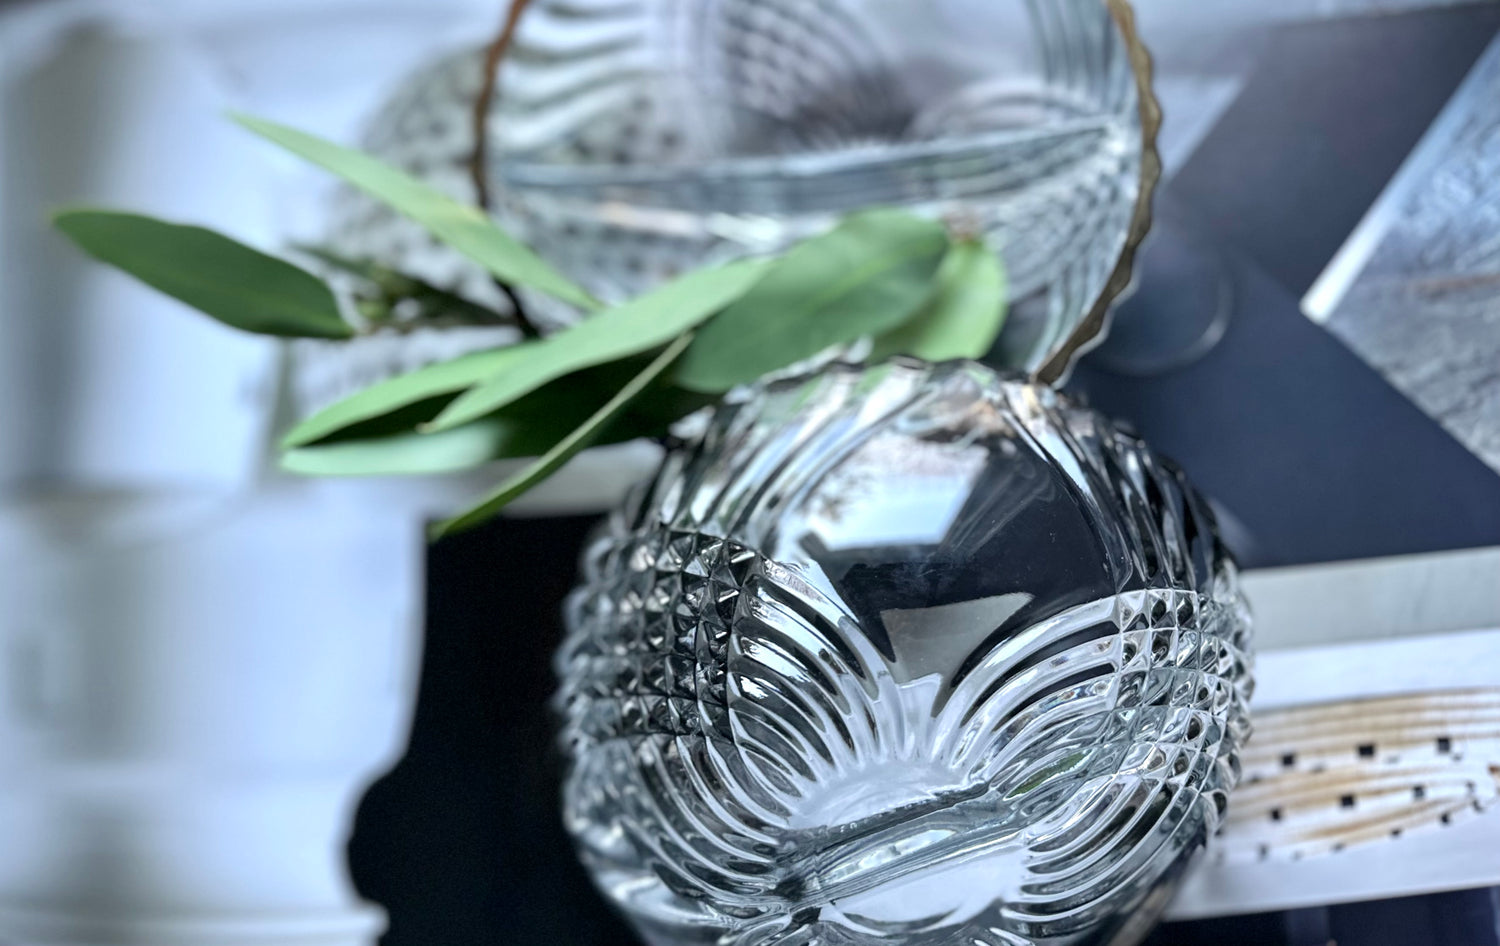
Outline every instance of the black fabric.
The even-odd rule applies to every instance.
[[[363,895],[386,906],[391,918],[385,946],[475,946],[497,942],[521,946],[621,946],[634,942],[589,883],[559,822],[561,760],[554,746],[555,720],[546,704],[555,688],[550,662],[561,637],[559,605],[575,580],[577,558],[593,517],[503,520],[441,542],[429,552],[426,642],[410,749],[394,771],[371,788],[359,811],[350,854],[355,883]]]
[[[1301,25],[1276,31],[1245,90],[1167,187],[1163,202],[1226,260],[1234,299],[1226,336],[1208,355],[1174,372],[1142,379],[1111,374],[1101,359],[1085,359],[1072,383],[1101,411],[1129,419],[1154,447],[1179,461],[1198,486],[1230,514],[1226,530],[1243,565],[1251,567],[1309,563],[1500,544],[1500,478],[1329,333],[1303,316],[1298,305],[1500,26],[1500,8],[1488,5]],[[1136,298],[1116,318],[1150,318],[1150,298]],[[1148,273],[1157,262],[1149,244],[1139,265]]]
[[[1170,924],[1159,927],[1142,946],[1373,946],[1500,946],[1500,889],[1483,889],[1405,898]]]

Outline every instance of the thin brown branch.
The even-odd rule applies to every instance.
[[[492,210],[492,198],[488,181],[489,115],[494,101],[500,66],[506,53],[513,42],[521,16],[533,0],[512,0],[500,31],[486,49],[479,92],[475,102],[472,117],[474,144],[469,167],[478,206],[485,211]]]
[[[533,0],[512,0],[499,33],[486,49],[483,62],[481,80],[472,115],[472,123],[474,142],[469,163],[469,168],[477,205],[488,214],[492,209],[492,196],[489,185],[488,169],[489,147],[489,118],[494,101],[500,66],[514,39],[520,19]],[[512,305],[517,324],[526,337],[538,337],[540,333],[530,318],[514,288],[497,279],[496,284]]]

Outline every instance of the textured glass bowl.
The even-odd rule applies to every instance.
[[[1178,472],[1131,434],[1047,387],[1024,383],[967,362],[934,366],[903,360],[868,369],[842,365],[735,396],[610,519],[585,553],[583,582],[567,604],[568,637],[557,659],[566,756],[565,821],[597,883],[653,946],[796,944],[919,946],[1133,943],[1152,926],[1187,861],[1215,828],[1238,774],[1237,750],[1247,733],[1249,618],[1208,507]]]
[[[704,262],[769,251],[826,228],[838,215],[873,205],[894,205],[959,219],[989,235],[1009,264],[1014,310],[1000,346],[1004,363],[1055,381],[1076,351],[1100,333],[1107,304],[1125,285],[1159,169],[1149,67],[1125,0],[586,0],[535,0],[500,72],[490,173],[502,219],[547,258],[606,301],[619,301]],[[572,314],[540,296],[529,301],[545,317],[566,322]]]

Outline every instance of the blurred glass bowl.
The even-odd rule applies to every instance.
[[[526,13],[500,72],[488,170],[502,221],[573,278],[607,301],[620,301],[699,264],[776,250],[824,228],[847,211],[888,204],[953,219],[986,233],[1005,259],[1011,278],[1012,316],[999,344],[998,361],[1052,382],[1062,377],[1074,356],[1100,335],[1109,303],[1127,286],[1134,249],[1148,225],[1150,196],[1160,172],[1155,143],[1159,114],[1151,89],[1150,65],[1123,0],[647,0],[536,0]],[[556,301],[534,296],[526,301],[546,322],[563,323],[576,317]]]

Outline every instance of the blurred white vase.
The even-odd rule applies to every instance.
[[[216,226],[269,249],[315,217],[322,177],[262,147],[223,119],[227,107],[248,108],[339,137],[330,115],[352,121],[389,71],[494,19],[484,0],[137,2],[123,0],[52,0],[0,5],[0,473],[0,945],[17,946],[367,946],[384,927],[381,909],[360,901],[349,880],[344,847],[362,791],[402,754],[414,701],[421,599],[422,507],[376,483],[290,483],[266,472],[280,384],[277,346],[227,330],[82,257],[47,230],[47,209],[80,201],[125,207]]]
[[[315,946],[368,945],[384,927],[380,909],[360,902],[349,881],[344,852],[356,803],[372,780],[391,766],[404,750],[412,707],[420,633],[421,534],[416,519],[351,490],[288,483],[237,501],[116,494],[31,503],[0,518],[0,566],[7,574],[0,715],[0,941],[17,946]]]

